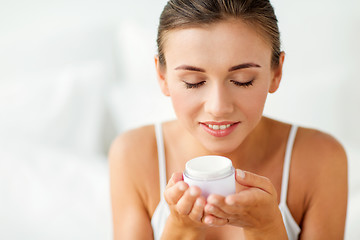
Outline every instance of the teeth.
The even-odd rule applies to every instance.
[[[230,127],[231,125],[232,124],[222,125],[213,125],[209,124],[208,127],[214,130],[220,130],[218,129],[223,130]]]

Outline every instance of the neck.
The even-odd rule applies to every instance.
[[[269,128],[269,122],[266,118],[262,117],[259,123],[235,150],[229,153],[223,154],[219,154],[226,157],[232,160],[234,167],[246,170],[256,169],[259,165],[263,163],[264,156],[265,156],[268,144],[267,143],[270,135]],[[196,157],[207,155],[216,155],[216,153],[212,152],[207,149],[199,142],[189,133],[184,129],[181,130],[182,134],[177,133],[183,127],[175,121],[175,126],[174,130],[177,132],[172,139],[177,142],[173,145],[177,148],[171,150],[167,148],[169,154],[177,158],[179,156],[178,149],[187,149],[187,151],[181,153],[181,156],[179,160],[182,159],[183,161],[178,161],[179,167],[183,166],[187,160]],[[172,155],[171,152],[175,153]]]
[[[266,154],[268,145],[268,141],[270,134],[269,127],[269,123],[265,117],[263,117],[258,124],[244,140],[234,152],[228,154],[226,157],[232,159],[234,167],[247,170],[256,169],[259,165],[263,163],[263,160]]]

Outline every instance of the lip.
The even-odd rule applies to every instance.
[[[238,123],[239,122],[231,121],[220,121],[222,122],[216,121],[203,121],[205,122],[201,122],[199,123],[210,125],[225,125]]]
[[[208,121],[204,122],[200,122],[201,127],[208,133],[213,136],[218,137],[225,137],[227,136],[234,131],[236,127],[241,123],[239,122],[223,121],[221,122]],[[221,130],[222,129],[216,130],[212,129],[207,126],[207,125],[214,125],[226,125],[231,124],[231,126],[225,129]]]

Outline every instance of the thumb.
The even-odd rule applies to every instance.
[[[276,194],[276,191],[271,181],[267,177],[261,176],[247,171],[239,170],[241,169],[236,169],[236,174],[235,179],[236,177],[236,182],[244,187],[252,188],[250,187],[258,188],[269,193],[270,194]]]
[[[174,173],[173,173],[169,181],[169,185],[168,183],[169,186],[175,185],[178,182],[183,180],[183,176],[181,172],[176,172]]]

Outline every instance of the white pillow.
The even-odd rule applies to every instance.
[[[101,63],[94,62],[85,64],[81,66],[72,66],[60,72],[44,72],[34,75],[28,75],[22,79],[19,79],[13,82],[7,82],[0,84],[0,109],[1,113],[0,124],[0,130],[2,138],[17,139],[26,139],[31,142],[51,144],[72,149],[77,151],[96,152],[100,151],[100,140],[103,114],[105,89],[104,78],[104,69]]]
[[[140,84],[136,82],[131,82],[119,83],[113,86],[109,94],[108,103],[110,107],[112,116],[115,121],[116,131],[120,133],[126,130],[144,125],[173,119],[176,117],[172,107],[170,98],[164,96],[161,91],[155,80],[150,78],[149,82]]]
[[[26,141],[17,141],[13,142],[0,137],[0,194],[1,213],[0,218],[0,239],[10,239],[15,240],[28,239],[51,240],[74,239],[86,239],[90,240],[105,239],[110,240],[112,231],[108,168],[106,158],[100,155],[82,154],[76,154],[70,151],[66,151],[62,148],[39,145]]]
[[[95,153],[104,152],[103,140],[104,116],[104,97],[109,83],[114,76],[114,61],[113,57],[115,37],[115,29],[109,28],[105,26],[96,28],[81,29],[69,25],[69,29],[57,28],[39,30],[27,35],[27,31],[15,28],[13,40],[10,35],[0,40],[8,44],[0,46],[1,57],[0,64],[5,70],[0,72],[0,130],[2,137],[13,139],[26,139],[32,142],[44,143],[70,149],[74,151]]]

